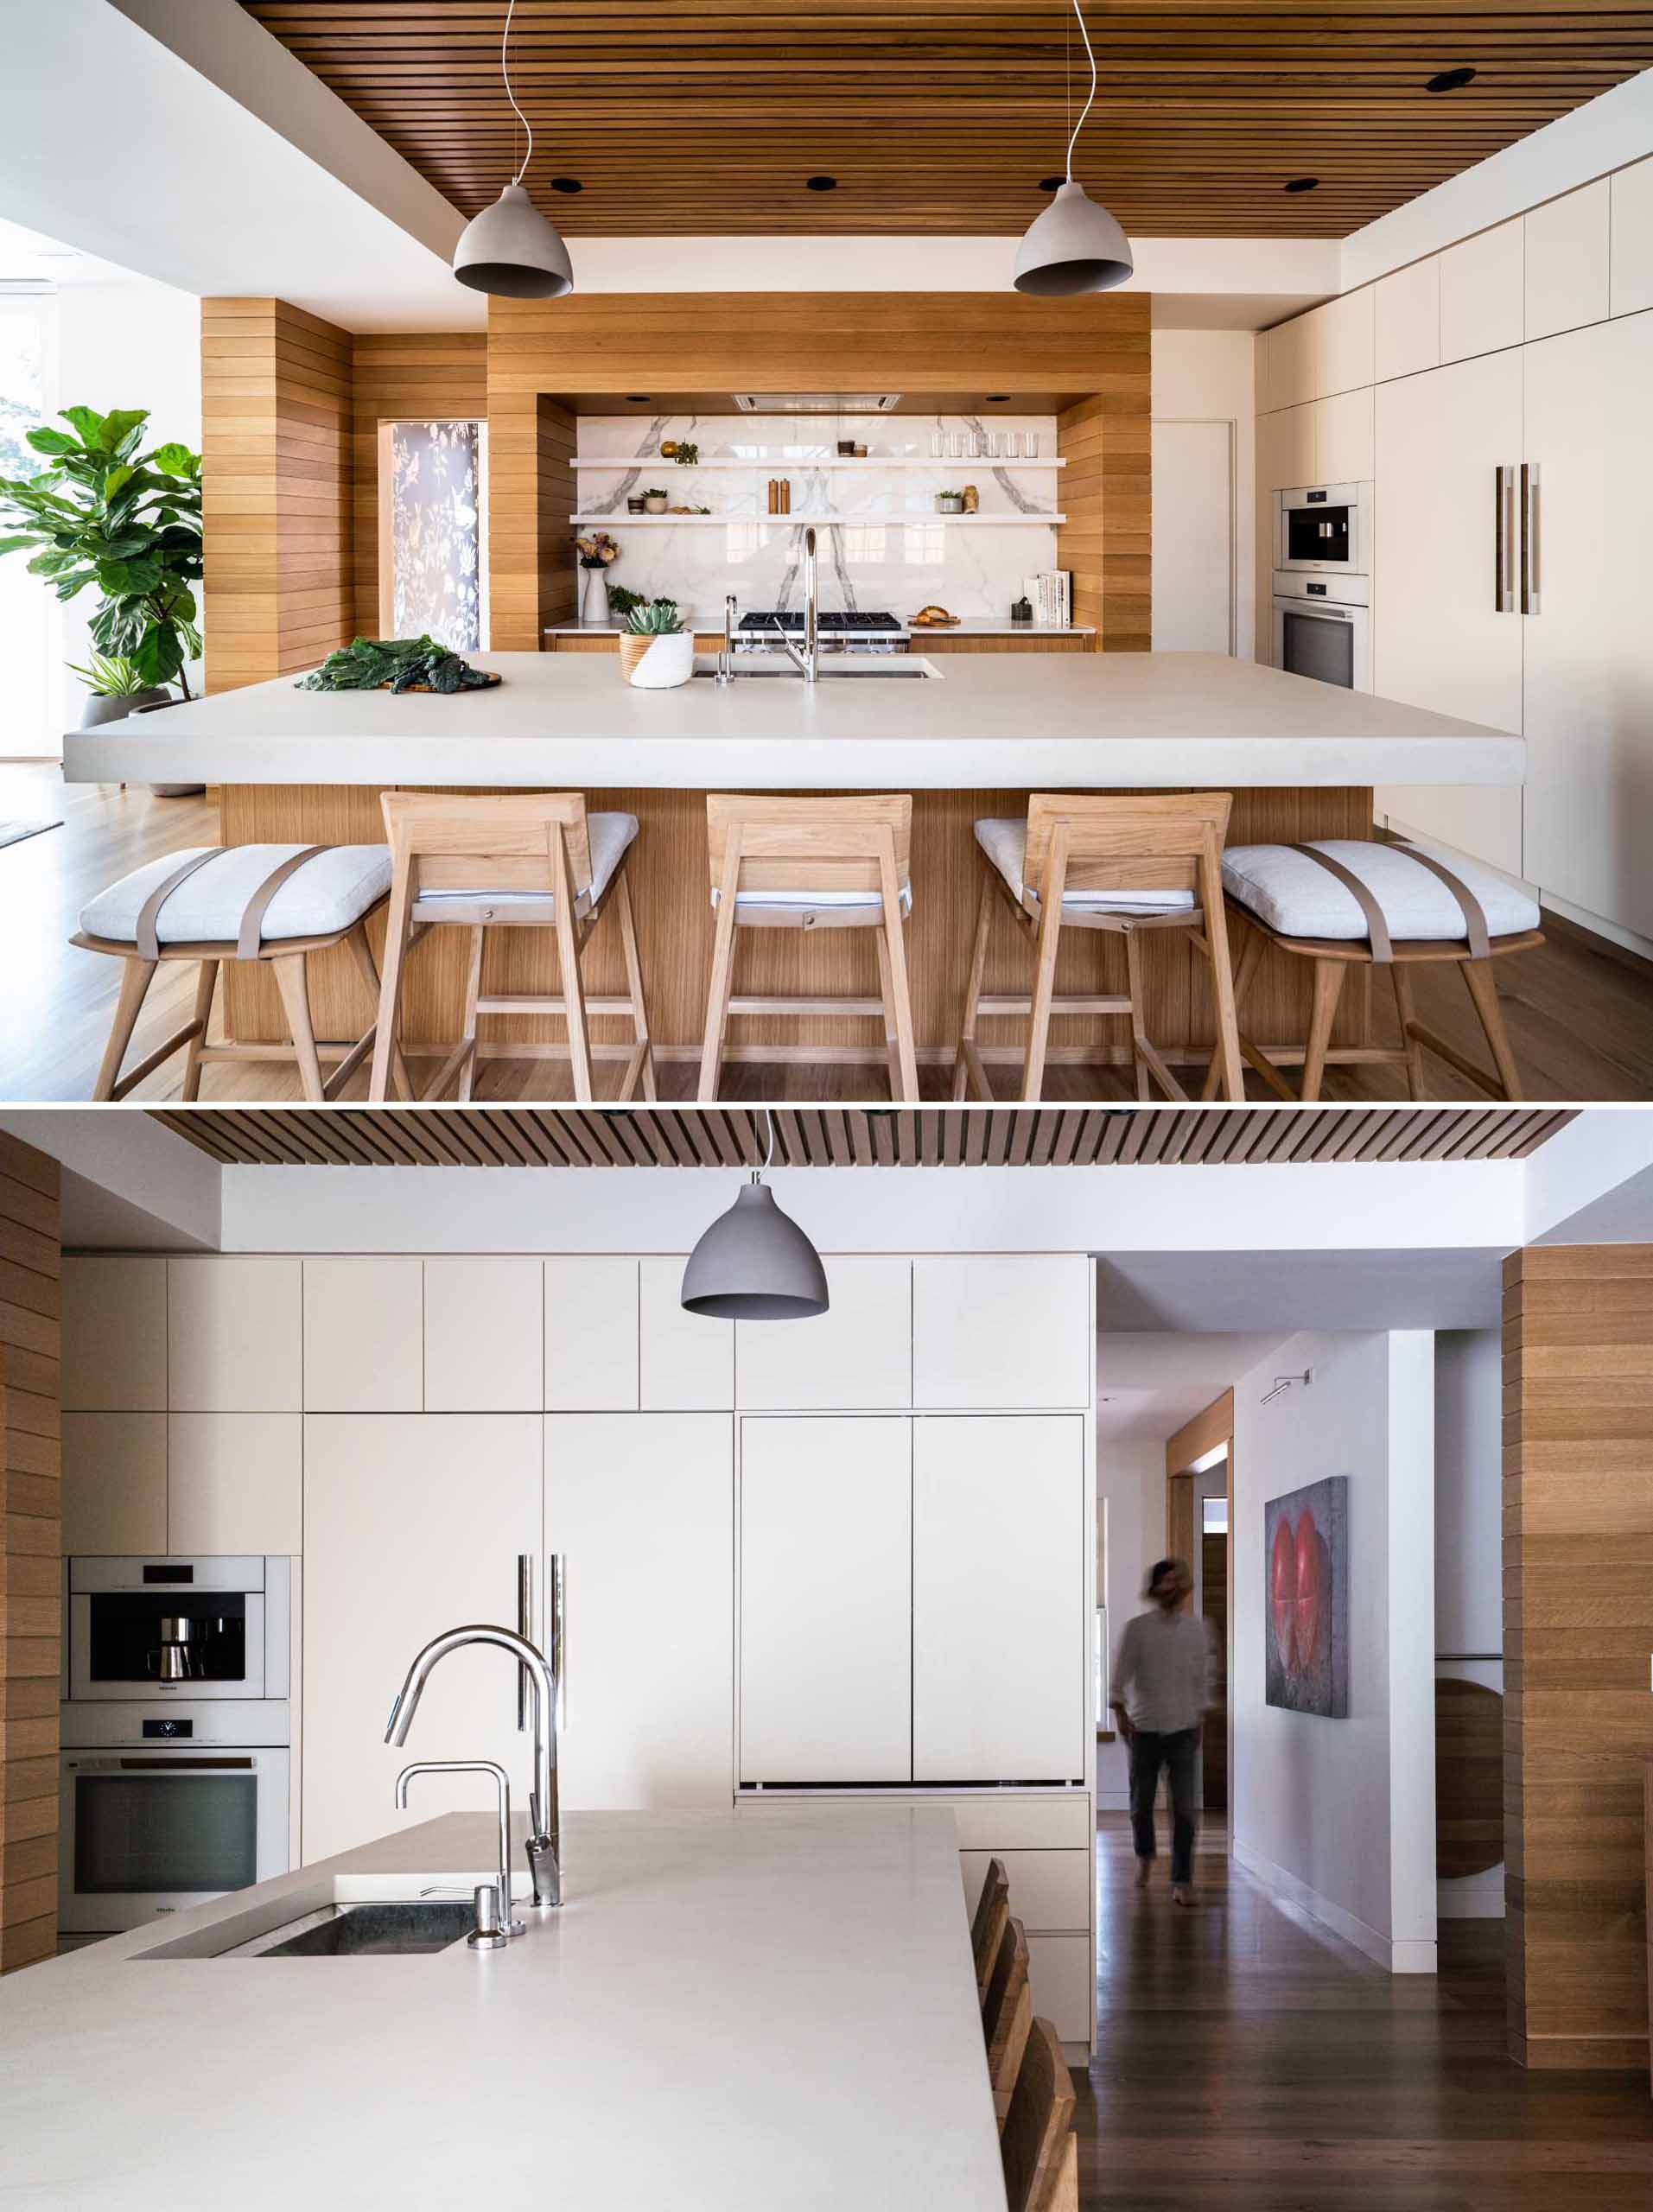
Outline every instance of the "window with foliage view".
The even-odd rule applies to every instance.
[[[399,639],[429,634],[456,653],[486,645],[486,599],[482,535],[484,504],[484,426],[475,420],[395,422],[385,425],[385,464],[380,493],[385,503],[390,575],[385,579],[391,633]]]

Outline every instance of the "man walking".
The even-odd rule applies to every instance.
[[[1192,1855],[1196,1828],[1195,1785],[1202,1717],[1212,1696],[1212,1651],[1207,1624],[1183,1610],[1193,1587],[1192,1573],[1183,1560],[1169,1557],[1154,1564],[1144,1589],[1150,1607],[1126,1625],[1115,1662],[1110,1703],[1129,1752],[1130,1808],[1139,1888],[1148,1885],[1155,1853],[1154,1803],[1161,1766],[1168,1772],[1173,1816],[1171,1872],[1173,1901],[1180,1906],[1192,1906]]]

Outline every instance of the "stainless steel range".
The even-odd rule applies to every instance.
[[[886,612],[840,611],[818,613],[819,644],[823,653],[887,654],[907,652],[910,643],[896,617]],[[743,653],[782,651],[781,638],[802,639],[805,630],[805,617],[803,610],[757,610],[741,615],[734,629],[735,651]]]

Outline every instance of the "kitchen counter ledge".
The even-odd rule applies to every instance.
[[[496,1954],[455,1946],[423,1956],[280,1959],[144,1956],[213,1940],[213,1931],[281,1899],[302,1912],[335,1882],[354,1897],[410,1897],[429,1882],[469,1885],[489,1875],[497,1829],[490,1815],[450,1815],[8,1978],[0,1989],[6,2204],[29,2208],[164,2202],[171,2212],[289,2212],[293,2204],[506,2208],[643,2206],[695,2212],[906,2212],[924,2202],[960,2212],[1002,2212],[1004,2195],[950,1812],[889,1807],[830,1823],[708,1815],[574,1814],[564,1823],[569,1903]]]

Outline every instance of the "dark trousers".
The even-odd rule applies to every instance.
[[[1156,1854],[1154,1813],[1159,1776],[1162,1765],[1168,1773],[1173,1816],[1171,1876],[1173,1885],[1192,1884],[1192,1859],[1196,1831],[1195,1785],[1200,1731],[1198,1726],[1166,1734],[1138,1730],[1130,1743],[1130,1811],[1135,1853],[1140,1859],[1152,1859]]]

